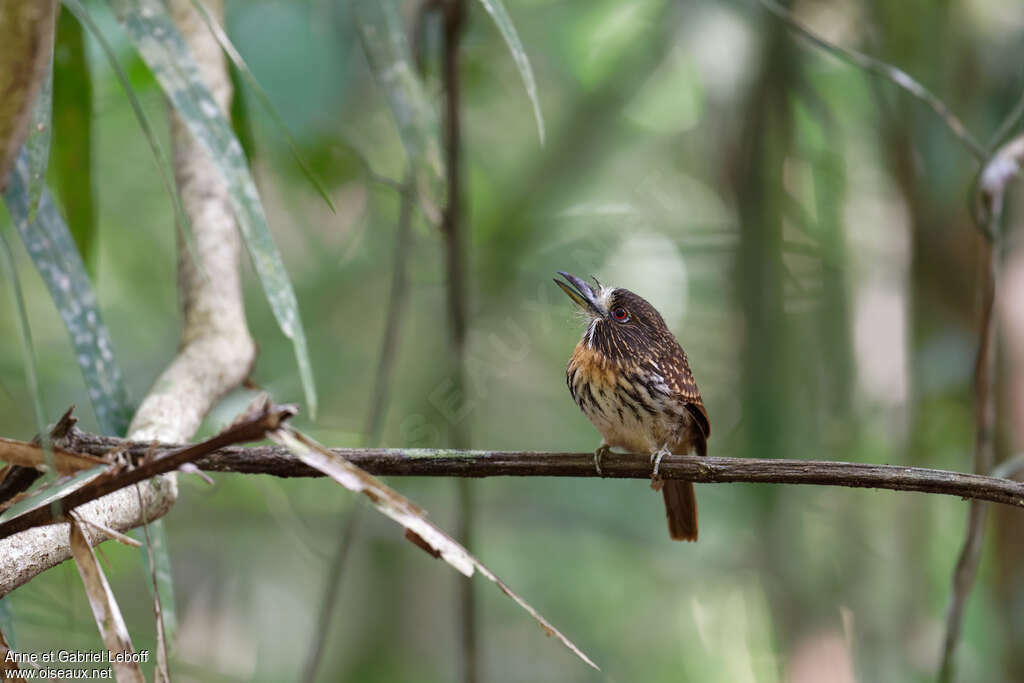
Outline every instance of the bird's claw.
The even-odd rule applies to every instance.
[[[671,452],[665,447],[663,447],[651,455],[651,461],[653,465],[652,475],[652,479],[657,479],[659,475],[659,470],[660,464],[665,455],[671,455]]]
[[[610,446],[603,444],[597,448],[594,453],[594,463],[596,472],[599,476],[603,476],[603,472],[601,466],[601,459],[610,452]]]

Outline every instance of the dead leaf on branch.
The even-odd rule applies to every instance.
[[[598,666],[571,641],[501,580],[464,547],[426,519],[426,512],[406,498],[357,466],[303,434],[288,427],[283,427],[267,434],[270,439],[286,447],[303,462],[329,476],[349,490],[366,495],[378,510],[406,528],[406,538],[433,556],[443,560],[468,577],[476,571],[497,585],[500,589],[539,622],[547,635],[553,635],[582,660],[595,669],[600,670]]]
[[[144,683],[144,679],[138,662],[131,661],[135,652],[125,623],[113,593],[78,520],[74,515],[69,515],[70,531],[69,535],[71,551],[86,590],[92,612],[106,647],[113,657],[111,663],[116,679],[120,682],[128,681]],[[118,661],[126,658],[130,661]]]

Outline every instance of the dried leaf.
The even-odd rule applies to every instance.
[[[71,551],[83,581],[94,617],[106,647],[116,658],[125,653],[135,654],[127,628],[108,582],[76,517],[72,515],[70,519],[70,531],[69,535]],[[128,662],[114,661],[112,667],[117,680],[144,683],[144,678],[137,662]]]
[[[39,445],[0,437],[0,461],[24,467],[30,467],[43,471],[47,468],[47,456],[43,448]],[[101,465],[107,464],[104,460],[95,456],[75,453],[54,447],[53,452],[57,472],[62,475],[73,474],[80,471]]]
[[[538,621],[547,635],[554,635],[569,649],[590,666],[599,670],[596,664],[571,641],[503,582],[464,547],[426,519],[426,512],[370,474],[305,435],[290,428],[284,427],[268,434],[269,438],[286,447],[307,465],[323,472],[351,491],[365,494],[381,512],[406,528],[406,537],[435,557],[439,557],[469,578],[475,570],[493,582],[506,594]]]
[[[21,670],[18,664],[13,658],[8,659],[8,654],[11,650],[6,638],[2,629],[0,629],[0,674],[2,674],[1,680],[5,681],[17,679],[13,672]]]

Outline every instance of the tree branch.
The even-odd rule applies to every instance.
[[[223,431],[211,438],[199,443],[164,452],[158,457],[154,457],[151,448],[136,467],[118,469],[112,464],[110,469],[87,484],[68,493],[49,504],[36,508],[0,524],[0,540],[24,530],[62,520],[77,507],[157,476],[175,471],[185,464],[193,462],[205,454],[230,444],[265,439],[268,432],[279,429],[283,422],[296,414],[297,410],[294,406],[276,406],[264,401]]]
[[[665,478],[687,479],[698,483],[766,483],[871,488],[948,495],[1024,508],[1024,483],[997,477],[935,469],[879,464],[805,460],[677,456],[666,456],[658,472]],[[466,477],[519,476],[596,477],[592,452],[495,451],[430,449],[340,448],[332,450],[373,475],[402,476]],[[225,447],[202,457],[194,463],[204,471],[271,475],[281,477],[313,477],[324,476],[277,446]],[[156,457],[182,446],[129,441],[75,430],[64,447],[79,453],[100,455],[116,448],[141,459],[149,451]],[[605,478],[649,479],[651,470],[649,454],[609,454],[601,463]]]

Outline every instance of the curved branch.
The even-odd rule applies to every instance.
[[[186,213],[193,227],[196,260],[178,236],[179,286],[184,316],[181,349],[142,402],[129,428],[129,436],[137,441],[188,441],[217,400],[247,377],[255,357],[255,346],[246,324],[240,277],[240,241],[224,184],[209,157],[176,115],[171,115],[175,173]],[[77,511],[84,519],[120,532],[138,527],[166,515],[177,499],[177,483],[174,473],[148,479],[145,485],[121,490],[82,505]],[[0,542],[0,596],[71,556],[67,523],[25,530]],[[217,103],[226,111],[233,92],[221,49],[189,0],[175,0],[171,3],[175,18]],[[210,10],[222,18],[223,2],[210,2]]]

